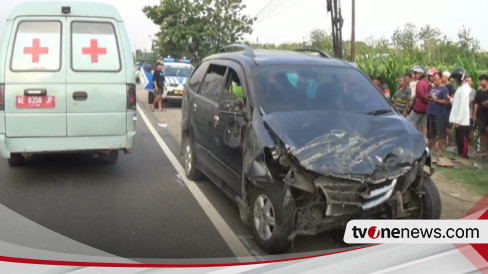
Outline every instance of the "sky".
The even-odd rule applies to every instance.
[[[363,41],[381,38],[390,38],[395,30],[409,22],[413,23],[419,28],[427,24],[439,29],[451,39],[456,39],[458,30],[463,26],[471,30],[471,36],[480,41],[481,48],[488,52],[488,16],[484,13],[488,12],[488,0],[468,0],[464,1],[454,0],[411,0],[407,1],[381,0],[356,0],[356,41]],[[247,6],[243,13],[254,17],[271,1],[275,3],[282,3],[272,12],[262,13],[253,27],[253,34],[245,36],[247,40],[255,42],[268,43],[302,42],[308,39],[310,33],[314,28],[331,30],[330,15],[326,13],[326,0],[243,0],[243,3]],[[158,5],[161,0],[85,0],[85,2],[99,2],[108,3],[116,6],[124,20],[133,48],[149,50],[151,37],[160,29],[142,13],[142,7],[149,5]],[[344,18],[343,39],[349,41],[351,30],[351,0],[342,0],[342,14]],[[27,0],[2,0],[2,6],[0,13],[0,37],[3,36],[7,16],[16,4]],[[28,0],[35,3],[43,0]]]

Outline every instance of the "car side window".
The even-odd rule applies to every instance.
[[[221,100],[232,100],[241,99],[245,100],[246,96],[244,91],[243,82],[236,71],[229,67],[228,71],[225,87],[223,91]]]
[[[205,97],[215,102],[219,102],[219,97],[222,90],[226,71],[227,67],[225,66],[211,64],[206,74],[200,90],[200,94]]]
[[[208,63],[202,63],[196,68],[190,77],[189,81],[188,82],[189,87],[193,92],[197,92],[202,81],[204,77],[208,67]]]

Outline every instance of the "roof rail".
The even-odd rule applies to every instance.
[[[232,44],[223,47],[218,51],[221,52],[227,52],[227,49],[235,48],[239,48],[244,50],[244,55],[254,58],[255,56],[254,50],[249,46],[248,45],[240,44]]]
[[[312,52],[317,53],[321,56],[319,57],[326,58],[332,58],[329,54],[321,50],[313,49],[296,49],[293,51],[302,52]]]

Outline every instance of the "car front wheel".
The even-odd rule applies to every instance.
[[[417,209],[414,213],[412,217],[419,219],[439,219],[441,215],[441,201],[438,189],[437,188],[431,178],[427,177],[424,177],[422,183],[420,190],[412,189],[411,188],[410,193],[413,198],[413,203]],[[421,178],[417,176],[416,182],[412,185],[417,186]]]
[[[284,206],[285,190],[282,183],[274,182],[276,183],[268,183],[264,188],[256,188],[251,197],[251,223],[254,236],[260,247],[269,253],[274,254],[286,251],[290,246],[291,243],[288,238],[292,232],[295,207],[293,198]]]

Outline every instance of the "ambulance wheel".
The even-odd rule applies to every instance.
[[[112,151],[102,152],[99,155],[99,156],[101,160],[107,163],[112,164],[116,163],[118,158],[119,151],[117,150],[110,150]]]
[[[12,153],[8,161],[10,167],[17,167],[24,166],[25,164],[26,159],[25,158],[22,154],[18,153]]]

